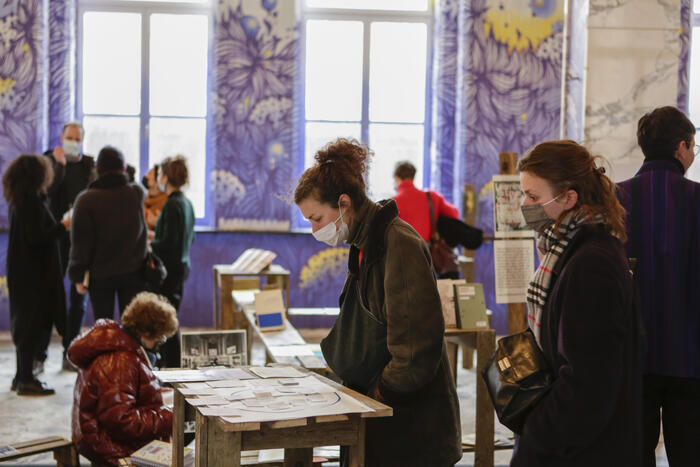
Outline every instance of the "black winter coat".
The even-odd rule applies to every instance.
[[[65,294],[63,283],[63,274],[59,249],[59,237],[66,232],[64,227],[56,221],[51,213],[46,196],[29,196],[10,206],[9,210],[10,230],[8,240],[6,270],[10,304],[11,328],[13,336],[25,332],[28,327],[35,329],[50,329],[53,324],[61,335],[64,331],[66,315]]]
[[[517,441],[511,463],[512,467],[550,466],[555,467],[637,467],[641,465],[641,366],[639,322],[633,299],[633,283],[624,249],[620,241],[599,227],[584,226],[555,266],[552,287],[542,314],[541,341],[544,355],[556,378],[550,391],[533,409],[526,421],[522,434]]]

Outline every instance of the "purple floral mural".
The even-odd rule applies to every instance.
[[[75,112],[75,51],[76,11],[75,2],[65,1],[51,1],[49,15],[49,110],[49,133],[48,144],[52,147],[57,144],[64,124],[74,118]]]
[[[217,198],[216,210],[217,226],[226,227],[231,219],[279,221],[276,225],[286,230],[289,226],[290,207],[286,197],[293,187],[292,141],[293,137],[293,98],[296,45],[293,13],[282,19],[276,0],[222,2],[219,3],[217,28],[216,61],[216,93],[217,171],[213,177],[216,191],[222,190],[227,196]],[[233,227],[243,227],[233,222]]]

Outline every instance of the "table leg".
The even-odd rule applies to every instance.
[[[203,416],[199,411],[196,411],[195,432],[195,467],[207,467],[207,458],[208,450],[207,452],[208,440],[208,425],[209,423],[207,417]]]
[[[457,382],[457,364],[459,345],[456,343],[449,341],[446,341],[446,346],[449,364],[456,386]]]
[[[361,418],[358,427],[358,437],[357,444],[350,446],[348,450],[349,459],[349,467],[365,467],[365,447],[366,419]]]
[[[172,429],[172,451],[173,467],[184,467],[184,429],[185,407],[185,401],[184,397],[180,392],[176,386],[173,390],[174,392],[173,398],[174,402],[173,406]]]
[[[476,429],[475,452],[475,467],[494,467],[494,409],[488,391],[481,375],[482,371],[495,350],[495,331],[490,330],[477,332],[477,363],[476,376],[477,380],[476,395]]]
[[[313,448],[298,448],[294,449],[290,448],[285,448],[284,453],[284,462],[283,467],[312,467],[313,463]]]

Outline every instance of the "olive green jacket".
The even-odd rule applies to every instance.
[[[359,256],[362,251],[359,269],[359,289],[363,305],[382,322],[387,323],[387,346],[392,358],[368,395],[394,407],[394,417],[368,420],[366,442],[366,466],[441,466],[454,465],[461,457],[461,435],[458,398],[448,361],[444,339],[444,321],[430,254],[426,244],[410,225],[398,218],[398,210],[393,199],[378,203],[368,202],[358,208],[354,216],[347,242],[351,245],[348,268],[358,272]]]

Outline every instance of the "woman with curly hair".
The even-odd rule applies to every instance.
[[[172,428],[172,411],[163,404],[160,387],[152,371],[150,354],[155,354],[159,346],[178,329],[178,325],[175,310],[164,297],[148,292],[142,292],[137,295],[126,308],[121,318],[121,326],[112,320],[99,319],[93,328],[77,338],[68,349],[68,357],[78,368],[78,375],[74,392],[74,403],[72,416],[73,442],[79,453],[97,464],[118,465],[118,460],[129,455],[152,440],[169,438]]]
[[[47,190],[53,178],[53,172],[48,158],[37,155],[21,155],[9,163],[2,177],[4,199],[8,202],[10,230],[8,241],[6,267],[10,306],[11,331],[16,350],[17,370],[10,389],[16,390],[18,395],[50,395],[56,392],[33,376],[33,362],[37,349],[41,344],[41,336],[54,325],[60,334],[64,332],[66,311],[59,243],[60,239],[70,224],[70,219],[59,222],[53,217],[48,203]]]

